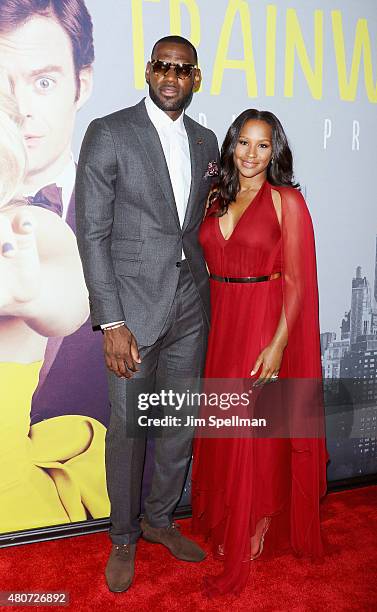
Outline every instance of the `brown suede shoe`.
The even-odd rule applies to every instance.
[[[117,545],[113,544],[109,559],[106,566],[105,573],[106,580],[109,590],[113,592],[122,592],[127,590],[130,586],[132,582],[134,574],[134,561],[136,546],[136,544],[131,544]]]
[[[173,556],[181,560],[195,562],[203,561],[206,557],[206,553],[196,543],[181,535],[178,526],[173,522],[169,527],[163,528],[155,528],[148,524],[144,518],[143,518],[140,523],[142,531],[142,537],[149,542],[162,544],[167,547]]]

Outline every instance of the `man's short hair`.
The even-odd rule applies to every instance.
[[[193,44],[187,39],[183,37],[176,35],[171,35],[162,38],[155,43],[152,50],[151,57],[152,59],[156,48],[159,44],[168,43],[179,44],[184,45],[189,48],[192,52],[195,60],[196,65],[198,61],[198,56],[197,51]]]
[[[84,0],[0,0],[0,34],[6,34],[23,25],[34,16],[50,17],[59,23],[70,39],[72,46],[73,58],[77,82],[81,68],[92,65],[94,58],[93,33],[92,21]]]

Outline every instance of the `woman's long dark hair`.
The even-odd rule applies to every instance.
[[[222,215],[227,211],[229,204],[235,200],[240,189],[239,174],[234,162],[234,152],[237,145],[240,133],[245,123],[250,120],[256,120],[263,121],[270,125],[272,130],[272,149],[273,159],[267,167],[267,180],[271,185],[282,186],[289,186],[298,188],[299,184],[294,182],[293,171],[293,159],[286,135],[280,122],[274,114],[268,111],[261,111],[254,109],[247,109],[237,117],[228,130],[221,149],[221,165],[219,181],[211,195],[209,202],[210,206],[217,199],[220,205],[218,211]]]

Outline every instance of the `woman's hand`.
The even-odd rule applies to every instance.
[[[277,378],[279,373],[285,347],[282,343],[276,342],[272,342],[262,350],[257,359],[250,374],[252,376],[257,373],[262,366],[261,374],[255,383],[256,386],[266,383]]]
[[[41,289],[41,268],[37,245],[34,214],[30,209],[23,207],[17,210],[11,219],[7,214],[0,213],[0,315],[17,315],[19,309],[37,298]]]
[[[25,205],[10,208],[0,214],[0,316],[10,316],[22,319],[32,330],[45,337],[58,336],[62,337],[73,333],[85,322],[89,314],[88,296],[75,236],[70,228],[58,215],[42,208]]]

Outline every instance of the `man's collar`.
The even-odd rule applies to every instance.
[[[184,129],[184,113],[183,111],[177,120],[173,120],[162,110],[153,102],[150,96],[146,96],[145,100],[145,104],[148,115],[154,125],[160,127],[172,127],[173,124],[177,128]]]

